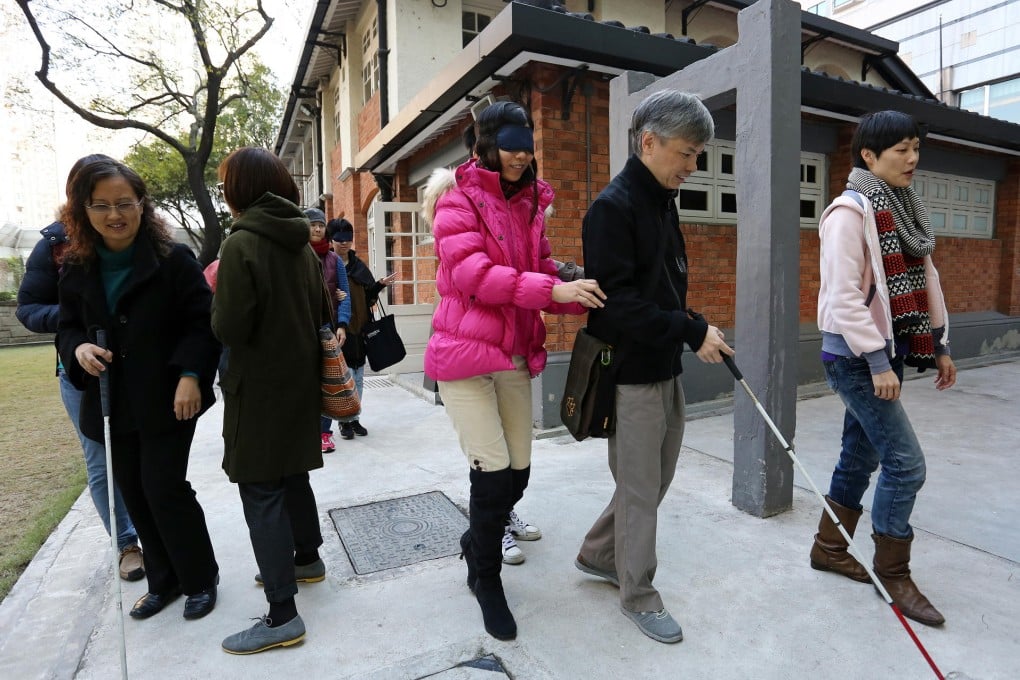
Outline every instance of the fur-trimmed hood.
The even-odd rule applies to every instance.
[[[437,168],[432,171],[423,191],[422,207],[420,214],[431,230],[433,222],[437,203],[443,195],[456,186],[456,178],[454,170],[450,168]],[[554,209],[551,203],[545,210],[545,220],[551,218],[554,213]]]
[[[422,203],[421,214],[430,229],[433,223],[437,203],[439,199],[456,185],[456,178],[453,170],[449,168],[436,168],[432,172],[425,186]]]

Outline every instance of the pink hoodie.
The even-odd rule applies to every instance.
[[[547,352],[544,348],[545,328],[539,310],[555,314],[583,314],[588,310],[576,303],[564,304],[552,302],[552,287],[560,282],[544,230],[544,211],[553,199],[553,189],[543,181],[538,182],[538,209],[531,219],[533,193],[530,187],[505,200],[498,173],[479,168],[470,160],[455,170],[455,184],[438,198],[432,223],[438,265],[436,284],[441,298],[433,318],[433,334],[426,347],[424,366],[426,374],[435,380],[452,381],[514,368],[511,358],[517,337],[522,333],[530,375],[535,376],[545,368]],[[516,268],[508,244],[517,240],[526,242],[529,260],[521,272]],[[527,327],[517,328],[519,318],[527,318]],[[433,179],[442,180],[442,173],[434,173]],[[517,315],[517,309],[526,310],[527,314]]]

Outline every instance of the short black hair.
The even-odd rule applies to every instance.
[[[854,134],[851,146],[854,167],[867,169],[867,166],[860,153],[865,149],[872,150],[878,157],[885,150],[894,146],[905,139],[924,138],[926,131],[912,116],[898,111],[887,110],[867,114],[862,117]]]

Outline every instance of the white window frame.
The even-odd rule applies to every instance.
[[[485,28],[478,29],[479,17],[483,17],[487,19],[486,26],[491,23],[498,11],[487,7],[464,3],[462,7],[461,18],[461,26],[462,46],[465,47]],[[472,29],[465,28],[463,22],[467,14],[471,14],[473,18],[473,25]],[[469,40],[467,36],[471,36]]]
[[[342,114],[343,92],[343,86],[339,81],[333,91],[333,119],[335,140],[338,144],[342,138]]]
[[[378,16],[374,16],[362,35],[362,71],[363,103],[367,103],[379,89],[379,51],[378,28]]]
[[[689,223],[724,224],[734,224],[738,221],[739,209],[736,213],[723,210],[725,194],[735,194],[737,179],[735,142],[716,139],[706,144],[703,157],[705,169],[692,173],[680,188],[681,192],[685,191],[704,192],[706,196],[706,210],[683,209],[678,206],[678,211],[682,222]],[[800,152],[800,201],[809,200],[816,206],[814,217],[803,217],[799,220],[801,228],[816,228],[822,212],[827,202],[828,170],[827,159],[824,154]],[[724,157],[730,157],[732,164],[732,172],[724,171]],[[814,182],[807,181],[807,166],[814,167]]]
[[[912,186],[927,207],[934,231],[937,235],[964,238],[993,239],[995,232],[995,194],[996,186],[994,181],[925,171],[916,171]]]

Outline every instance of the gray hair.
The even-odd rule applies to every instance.
[[[666,89],[649,95],[634,110],[631,123],[631,138],[632,152],[640,154],[640,146],[643,133],[647,131],[665,139],[682,138],[697,144],[704,144],[711,140],[714,135],[714,123],[710,113],[698,97],[692,94],[673,89]]]

